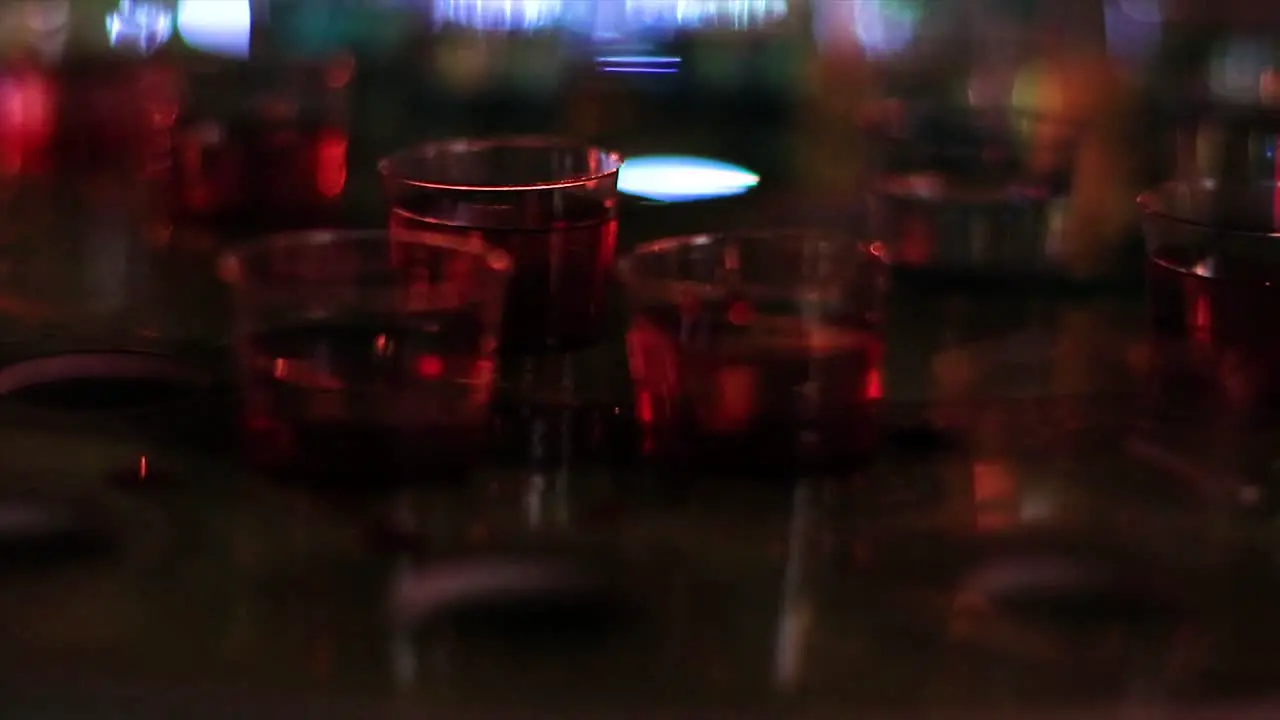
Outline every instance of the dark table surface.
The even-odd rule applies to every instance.
[[[8,498],[64,499],[109,540],[104,552],[0,565],[0,707],[5,717],[210,717],[629,716],[1106,717],[1271,717],[1280,633],[1272,611],[1280,595],[1266,483],[1271,442],[1238,365],[1180,342],[1152,340],[1145,329],[1140,289],[1067,293],[1047,286],[980,292],[897,283],[891,293],[885,378],[886,447],[869,467],[854,476],[749,482],[731,478],[681,477],[586,444],[564,462],[534,466],[514,450],[484,465],[466,485],[416,490],[366,516],[271,486],[215,441],[183,445],[111,413],[0,401],[0,487]],[[234,72],[155,60],[36,74],[78,115],[55,122],[47,145],[25,139],[8,152],[25,158],[0,184],[1,358],[10,361],[80,350],[158,350],[220,378],[225,371],[226,304],[212,265],[218,250],[264,230],[319,224],[379,225],[385,215],[371,162],[390,147],[467,128],[507,129],[494,107],[408,87],[394,64],[361,74],[339,93],[300,91],[293,110],[274,115],[269,100],[302,80],[250,92]],[[664,119],[640,89],[581,81],[532,128],[591,133],[589,110],[621,112],[610,97],[641,108],[628,127],[607,131],[624,150],[697,152],[746,162],[766,178],[758,190],[738,198],[683,205],[626,205],[621,249],[662,234],[775,222],[815,212],[838,218],[849,187],[812,193],[804,122],[785,118],[732,126],[723,107]],[[535,633],[499,613],[466,623],[404,619],[405,598],[458,582],[460,563],[516,555],[588,567],[627,600],[599,613],[539,618]],[[620,337],[572,357],[573,402],[530,411],[550,424],[575,408],[626,424],[631,398]],[[413,516],[438,552],[414,559],[369,542],[371,517]],[[165,76],[199,80],[179,108],[143,133],[136,128],[166,106]],[[152,470],[144,484],[110,483],[144,456]],[[282,186],[334,187],[339,193],[272,193]],[[1195,393],[1162,377],[1202,377]]]

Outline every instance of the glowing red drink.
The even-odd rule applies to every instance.
[[[379,163],[392,204],[391,226],[393,238],[411,240],[416,237],[477,238],[512,255],[515,264],[505,316],[502,345],[505,354],[571,351],[593,343],[599,334],[605,303],[605,279],[612,266],[616,237],[616,181],[622,158],[616,153],[552,138],[510,138],[491,140],[459,140],[430,143],[404,150]]]
[[[1217,406],[1225,402],[1236,411],[1252,412],[1273,407],[1280,390],[1280,374],[1275,369],[1280,361],[1280,337],[1276,333],[1274,318],[1280,304],[1280,237],[1270,232],[1235,230],[1202,222],[1197,211],[1206,198],[1193,195],[1182,185],[1172,184],[1143,195],[1143,228],[1148,248],[1148,303],[1152,326],[1158,338],[1166,341],[1161,352],[1178,356],[1162,362],[1158,379],[1162,393],[1193,392]]]
[[[873,447],[877,432],[876,411],[881,392],[880,308],[885,288],[884,266],[875,250],[851,238],[819,233],[765,233],[757,235],[699,236],[658,241],[641,247],[620,266],[633,313],[628,338],[629,363],[635,385],[637,413],[650,453],[679,463],[738,474],[787,476],[799,472],[838,472],[858,464]]]
[[[409,262],[392,260],[392,245],[385,232],[349,233],[321,231],[282,236],[229,254],[222,268],[236,290],[236,349],[239,356],[246,438],[251,461],[276,478],[345,493],[382,490],[398,485],[446,479],[466,470],[479,450],[488,419],[504,288],[509,270],[509,257],[477,242],[417,244]]]

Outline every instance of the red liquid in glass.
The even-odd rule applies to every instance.
[[[1276,333],[1275,310],[1280,309],[1280,272],[1260,263],[1246,262],[1228,257],[1199,254],[1187,248],[1172,246],[1155,250],[1148,265],[1148,283],[1149,303],[1153,323],[1158,331],[1212,342],[1221,346],[1230,346],[1264,355],[1280,350],[1280,334]]]
[[[426,200],[392,213],[392,237],[421,233],[443,237],[475,238],[509,253],[514,261],[514,271],[507,288],[501,346],[505,355],[574,351],[597,343],[606,307],[606,283],[614,261],[617,227],[611,203],[591,201],[571,202],[561,209],[561,220],[522,223],[538,229],[505,229],[471,226],[454,222],[432,222],[422,218],[456,216],[462,203],[446,208],[441,203]]]
[[[250,460],[278,480],[342,494],[375,493],[403,485],[453,479],[465,473],[482,447],[493,369],[483,350],[493,340],[484,333],[477,315],[444,314],[416,318],[411,326],[402,319],[364,318],[356,321],[294,326],[257,335],[248,342],[244,421]]]
[[[1172,351],[1178,356],[1160,365],[1155,379],[1160,383],[1160,395],[1179,394],[1209,402],[1215,410],[1251,414],[1274,407],[1280,390],[1280,340],[1275,319],[1280,307],[1280,272],[1259,263],[1229,257],[1195,254],[1187,248],[1176,246],[1157,249],[1148,264],[1148,305],[1156,335],[1177,341],[1173,348],[1186,347],[1186,352]]]
[[[628,334],[628,357],[635,385],[637,416],[647,454],[682,465],[735,474],[785,477],[794,472],[839,472],[861,464],[876,441],[882,343],[878,335],[869,331],[802,321],[795,317],[757,317],[746,320],[750,327],[742,327],[741,309],[730,305],[719,319],[690,324],[678,311],[651,311],[635,318]],[[713,334],[720,336],[712,347],[706,340]]]

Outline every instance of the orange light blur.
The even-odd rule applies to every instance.
[[[995,532],[1008,529],[1017,525],[1019,518],[1018,496],[1019,492],[1017,478],[1008,466],[1000,462],[988,461],[976,461],[972,467],[973,489],[975,512],[975,529],[981,532]]]

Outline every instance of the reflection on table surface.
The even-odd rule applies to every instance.
[[[936,356],[939,390],[932,402],[890,402],[886,443],[874,464],[851,476],[754,480],[685,476],[660,467],[569,453],[540,463],[509,456],[480,467],[468,481],[418,486],[370,503],[333,503],[253,477],[233,455],[196,451],[119,423],[111,413],[57,411],[10,399],[0,407],[0,450],[7,466],[0,492],[0,563],[9,578],[0,605],[0,659],[8,707],[59,707],[47,681],[108,701],[137,687],[166,708],[228,683],[231,703],[328,697],[380,707],[386,699],[444,708],[512,709],[773,707],[972,712],[1061,706],[1152,708],[1241,701],[1275,687],[1270,651],[1279,635],[1269,610],[1280,587],[1267,545],[1264,485],[1222,495],[1211,448],[1186,449],[1151,424],[1160,414],[1129,379],[1134,359],[1113,345],[1082,352],[1061,330],[1051,342],[1032,336],[955,347]],[[1054,368],[1053,357],[1069,353],[1112,387],[1058,396],[1042,383],[1032,396],[993,398],[1019,363]],[[950,365],[967,363],[970,388],[984,388],[985,399],[966,398]],[[132,465],[134,481],[112,481]]]

